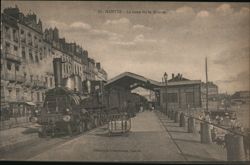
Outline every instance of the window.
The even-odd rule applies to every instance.
[[[186,104],[191,105],[193,105],[194,101],[194,96],[193,92],[188,92],[184,93],[186,94]]]
[[[17,88],[16,91],[16,99],[20,99],[20,89]]]
[[[10,53],[11,51],[10,43],[6,42],[5,45],[6,43],[6,50],[5,48],[6,52],[6,53]]]
[[[38,91],[37,94],[37,101],[40,101],[40,95]]]
[[[33,94],[35,93],[31,92],[31,101],[33,101]]]
[[[33,58],[32,51],[30,48],[29,53],[29,57],[31,62],[33,62]]]
[[[26,56],[25,49],[26,48],[22,47],[22,58],[25,59],[26,59]]]
[[[42,60],[43,59],[42,54],[41,52],[40,54],[40,60]]]
[[[21,42],[25,43],[26,41],[25,33],[24,30],[21,30]]]
[[[10,47],[10,43],[6,42],[6,47]]]
[[[11,70],[11,64],[12,66],[11,62],[8,61],[7,64],[7,69],[10,70]]]
[[[42,101],[46,100],[45,99],[45,96],[43,92],[42,94]]]
[[[24,79],[26,79],[27,75],[28,74],[24,73]]]
[[[4,97],[5,96],[4,93],[4,86],[1,86],[1,96]]]
[[[47,87],[48,81],[48,77],[45,77],[45,82]]]
[[[33,79],[33,75],[30,75],[30,80],[32,83]]]
[[[5,32],[9,32],[9,27],[7,26],[5,26]]]
[[[52,78],[50,78],[50,87],[52,87]]]
[[[35,62],[37,62],[38,64],[39,60],[37,54],[35,57]]]
[[[14,28],[13,30],[13,40],[16,42],[18,42],[18,34]]]
[[[15,65],[15,70],[18,71],[19,71],[19,65]]]
[[[14,46],[14,51],[17,51],[18,49],[18,47],[16,46]]]
[[[9,97],[11,97],[12,89],[8,89]]]
[[[177,103],[178,101],[178,97],[177,93],[168,93],[168,102],[171,103]]]

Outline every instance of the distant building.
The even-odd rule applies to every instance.
[[[238,91],[234,93],[231,97],[231,102],[233,103],[242,104],[246,103],[250,103],[250,91]]]
[[[176,75],[172,74],[172,78],[168,81],[167,88],[164,88],[164,85],[160,90],[160,103],[163,109],[165,109],[167,103],[168,108],[178,109],[179,108],[196,108],[201,107],[201,81],[199,80],[190,80],[186,78],[182,77],[181,73]]]

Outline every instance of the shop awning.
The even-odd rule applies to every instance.
[[[36,104],[32,102],[26,102],[26,104],[33,106],[37,105]]]

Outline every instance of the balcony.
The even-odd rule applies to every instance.
[[[11,34],[7,33],[5,33],[5,38],[11,40]]]
[[[16,77],[15,74],[11,73],[12,74],[9,73],[7,74],[6,75],[6,80],[10,81],[11,82],[15,82],[16,81]]]
[[[25,80],[24,76],[20,75],[16,75],[16,80],[18,83],[22,83],[26,81]]]
[[[10,60],[13,60],[17,62],[21,62],[21,57],[18,56],[11,53],[7,51],[4,53],[6,54],[6,58]]]
[[[47,87],[46,83],[40,80],[35,80],[34,83],[34,87],[41,88],[47,88]]]
[[[24,83],[25,86],[27,87],[31,87],[33,84],[34,83],[29,80],[26,80]]]
[[[25,82],[24,76],[20,75],[16,75],[13,73],[7,73],[4,78],[4,79],[9,81],[12,82],[22,83]]]

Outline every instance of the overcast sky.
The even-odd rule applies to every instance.
[[[250,41],[250,3],[202,3],[144,2],[79,2],[59,1],[51,2],[45,1],[41,2],[23,1],[19,2],[13,1],[1,1],[1,9],[16,5],[26,14],[30,11],[36,13],[43,23],[44,27],[57,27],[60,33],[60,37],[65,37],[68,42],[74,41],[82,46],[89,52],[89,56],[100,62],[111,78],[123,72],[128,71],[133,72],[158,81],[161,81],[164,71],[170,75],[173,73],[181,73],[185,78],[205,81],[205,69],[204,65],[206,55],[208,58],[208,73],[209,81],[212,81],[219,86],[219,91],[231,93],[237,90],[249,90],[249,63]],[[102,13],[98,13],[98,9],[104,11],[107,9],[112,10],[121,10],[122,14]],[[126,11],[143,11],[151,11],[153,13],[130,14]],[[162,13],[153,14],[154,10]]]

